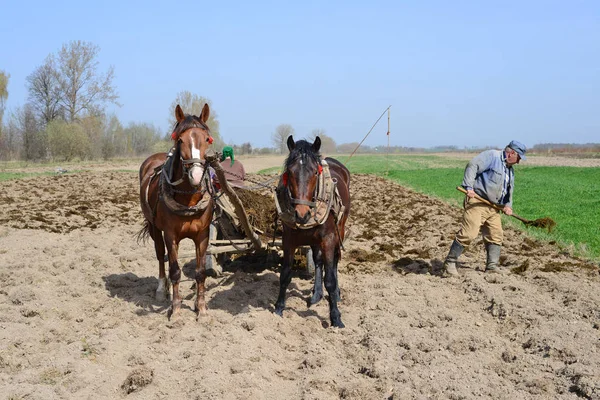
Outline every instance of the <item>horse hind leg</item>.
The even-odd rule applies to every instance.
[[[159,269],[158,286],[155,293],[156,300],[161,301],[165,301],[170,298],[170,283],[165,272],[165,256],[165,244],[163,239],[162,232],[153,225],[150,225],[150,235],[154,242],[156,256],[159,263]]]

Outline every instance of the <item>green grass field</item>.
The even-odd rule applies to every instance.
[[[32,173],[26,172],[28,173],[22,172],[0,172],[0,181],[4,181],[8,180],[19,179],[36,176],[45,175],[54,175],[54,173],[48,172],[30,172]]]
[[[540,228],[526,227],[520,221],[503,215],[504,222],[526,231],[531,235],[543,240],[556,242],[576,255],[597,260],[600,259],[600,183],[600,168],[528,166],[524,163],[515,167],[515,191],[513,208],[515,213],[526,219],[533,220],[544,217],[551,217],[557,224],[551,234]],[[346,164],[352,173],[367,173],[382,176],[420,192],[440,198],[458,206],[462,204],[463,194],[456,190],[456,186],[460,185],[467,161],[452,159],[431,155],[395,155],[391,156],[355,155]],[[339,158],[344,161],[344,157]]]

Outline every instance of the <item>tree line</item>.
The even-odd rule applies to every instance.
[[[118,93],[114,81],[114,66],[101,72],[98,61],[99,47],[93,43],[77,40],[65,44],[55,53],[50,54],[26,77],[27,103],[6,113],[10,73],[0,70],[0,160],[13,160],[18,159],[30,161],[51,160],[61,161],[140,156],[167,150],[171,144],[170,132],[162,132],[152,124],[133,122],[124,125],[115,115],[105,113],[108,105],[120,106]],[[317,135],[321,140],[321,150],[324,154],[343,153],[399,153],[461,151],[455,146],[442,146],[429,149],[397,146],[371,146],[348,143],[339,144],[322,129],[314,129],[305,139],[313,141]],[[185,90],[178,93],[168,109],[168,123],[174,127],[174,109],[178,103],[186,113],[198,115],[206,102],[211,106],[211,115],[207,122],[214,140],[214,148],[220,150],[226,144],[220,134],[218,115],[209,99]],[[271,147],[254,148],[250,142],[229,145],[233,147],[235,154],[286,154],[288,135],[296,135],[293,126],[284,123],[277,126],[271,137]],[[600,153],[599,145],[594,143],[581,145],[544,143],[533,146],[531,151],[536,153],[563,154]]]
[[[132,122],[125,125],[114,115],[106,114],[107,105],[120,106],[118,93],[114,81],[114,67],[110,66],[106,71],[100,71],[98,61],[99,47],[93,43],[81,41],[72,41],[62,46],[56,53],[49,54],[40,66],[26,77],[27,103],[6,114],[6,104],[10,74],[0,70],[0,160],[22,159],[26,161],[92,159],[139,156],[167,150],[171,144],[170,134],[162,132],[152,124]],[[178,92],[169,110],[169,122],[174,126],[174,109],[178,103],[187,113],[199,115],[204,103],[211,104],[210,100],[187,91]],[[216,112],[212,111],[208,123],[217,146],[223,146]]]
[[[113,114],[106,114],[107,105],[120,106],[118,93],[114,81],[114,66],[101,72],[98,60],[100,48],[93,43],[77,40],[65,44],[55,53],[51,53],[26,77],[27,103],[5,114],[10,74],[0,70],[0,160],[11,160],[43,161],[48,160],[63,161],[141,156],[167,150],[171,144],[170,132],[162,132],[152,124],[132,122],[125,125]],[[175,125],[174,110],[178,103],[186,113],[198,115],[206,102],[211,106],[211,115],[207,122],[214,140],[214,148],[220,150],[226,144],[220,135],[218,115],[209,99],[187,91],[180,91],[168,109],[168,121],[171,127]],[[271,147],[254,148],[250,142],[229,145],[233,147],[235,154],[287,154],[287,137],[295,134],[294,128],[288,124],[280,124],[271,135]],[[322,129],[314,129],[305,139],[313,141],[317,135],[321,140],[321,150],[325,155],[339,152],[348,153],[353,152],[359,143],[338,144]],[[357,149],[359,153],[381,151],[364,145]]]

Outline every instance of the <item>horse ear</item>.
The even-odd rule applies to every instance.
[[[175,115],[177,122],[178,123],[179,123],[185,119],[185,115],[179,104],[177,104],[175,111]]]
[[[287,146],[290,152],[295,148],[295,143],[292,135],[290,135],[287,140]]]
[[[209,106],[208,103],[204,103],[206,104],[204,105],[201,113],[200,118],[203,123],[206,123],[209,118],[210,112]]]
[[[321,144],[321,140],[319,136],[316,136],[315,140],[312,146],[313,150],[316,152],[318,152],[320,150]]]

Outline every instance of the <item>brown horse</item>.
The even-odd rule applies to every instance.
[[[278,202],[283,205],[281,216],[283,224],[282,242],[284,257],[280,277],[280,289],[274,312],[281,316],[285,307],[286,290],[291,281],[291,267],[296,249],[300,246],[309,245],[312,249],[315,268],[315,278],[313,294],[309,301],[309,306],[320,301],[323,295],[323,265],[325,270],[325,287],[328,293],[331,326],[344,328],[337,302],[340,300],[337,273],[338,262],[341,256],[341,245],[344,238],[345,226],[350,210],[350,197],[349,193],[350,173],[344,165],[332,158],[325,158],[325,164],[321,159],[320,151],[321,142],[318,136],[312,144],[303,140],[296,142],[290,135],[286,143],[290,152],[284,164],[284,172],[278,188]],[[321,176],[327,173],[326,167],[332,179],[326,179]]]
[[[152,237],[159,266],[159,282],[156,294],[157,299],[166,299],[169,294],[169,283],[165,274],[165,244],[168,253],[169,267],[169,277],[173,287],[171,317],[179,312],[182,300],[179,290],[181,272],[177,259],[179,242],[185,238],[193,239],[196,249],[196,267],[195,271],[196,291],[195,310],[200,315],[206,314],[206,305],[204,297],[206,272],[205,267],[205,255],[209,241],[209,227],[211,222],[213,206],[209,191],[210,179],[205,163],[205,153],[212,141],[209,128],[206,124],[210,113],[208,104],[205,104],[199,116],[185,115],[178,104],[175,110],[176,123],[172,137],[176,144],[169,153],[158,153],[147,158],[142,164],[139,171],[140,185],[140,201],[145,221],[144,228],[140,231],[139,238]]]

